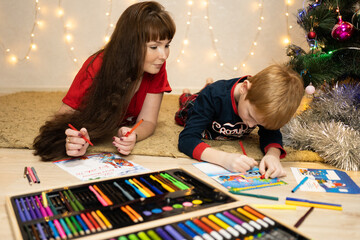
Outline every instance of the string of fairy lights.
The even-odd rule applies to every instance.
[[[216,30],[211,23],[215,20],[210,15],[210,11],[211,5],[209,0],[197,0],[205,9],[205,14],[203,17],[207,24],[210,35],[213,55],[217,60],[219,67],[232,71],[239,71],[242,67],[246,67],[247,61],[251,58],[255,56],[256,48],[259,44],[258,40],[262,31],[262,24],[265,19],[263,14],[264,10],[264,0],[255,0],[257,7],[258,22],[254,38],[246,54],[238,62],[233,65],[225,62],[220,51],[222,44],[216,36]],[[29,61],[31,53],[38,48],[35,42],[35,33],[37,28],[42,26],[43,22],[39,20],[40,10],[41,10],[39,0],[34,0],[34,20],[30,34],[30,44],[24,56],[22,57],[14,52],[3,43],[0,38],[0,46],[4,51],[8,61],[9,62],[14,64],[20,61]],[[74,38],[72,32],[74,29],[74,23],[65,17],[65,11],[63,5],[63,0],[58,0],[58,5],[57,14],[61,21],[63,26],[64,41],[68,48],[68,52],[70,57],[75,64],[78,65],[78,58],[75,53],[76,51]],[[187,50],[187,48],[190,42],[189,38],[190,38],[189,34],[193,16],[193,8],[195,0],[187,0],[186,26],[180,50],[176,58],[176,62],[180,63]],[[105,30],[104,41],[105,45],[109,40],[114,27],[111,19],[113,4],[112,0],[107,0],[108,4],[105,14],[107,18],[107,26]],[[290,30],[292,27],[289,23],[289,5],[291,5],[293,0],[285,0],[285,9],[286,33],[286,37],[282,40],[284,45],[288,45],[290,42]]]

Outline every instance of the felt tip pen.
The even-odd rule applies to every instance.
[[[133,126],[133,127],[130,131],[125,134],[125,137],[127,137],[140,125],[143,121],[143,119],[141,119],[137,124]]]
[[[113,182],[113,185],[119,189],[130,201],[134,200],[134,197],[124,189],[116,182]]]
[[[94,146],[92,142],[84,136],[81,134],[81,137],[88,143],[92,146]],[[80,131],[76,129],[73,125],[69,124],[67,125],[73,130],[78,131]]]
[[[301,180],[297,186],[295,186],[295,187],[291,192],[293,193],[302,185],[307,181],[308,177],[307,175],[306,177],[305,177]]]
[[[40,183],[40,180],[34,167],[31,167],[33,173],[36,179],[37,183]]]
[[[103,206],[108,206],[108,204],[101,196],[94,188],[94,187],[90,185],[89,188],[95,195],[99,201]]]
[[[246,193],[238,191],[234,191],[230,190],[229,192],[233,193],[233,194],[246,196],[259,198],[271,200],[277,201],[280,199],[277,197],[269,196],[265,195],[255,194]]]

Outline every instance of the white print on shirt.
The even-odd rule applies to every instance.
[[[212,124],[212,130],[224,136],[229,137],[234,137],[239,138],[243,136],[243,135],[247,135],[255,128],[249,128],[245,123],[241,122],[235,123],[237,124],[226,123],[222,125],[219,123],[215,121]]]

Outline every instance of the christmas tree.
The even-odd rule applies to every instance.
[[[311,83],[316,87],[321,85],[325,82],[331,84],[347,79],[351,79],[359,82],[360,78],[360,33],[359,29],[360,25],[360,0],[315,0],[313,1],[308,1],[308,6],[298,11],[298,23],[304,30],[310,50],[307,54],[302,50],[296,50],[297,46],[290,46],[288,54],[292,58],[290,63],[302,76],[304,81],[306,87]],[[295,48],[295,51],[290,50]]]
[[[309,0],[304,8],[298,11],[298,23],[304,30],[310,50],[306,52],[296,45],[290,45],[287,52],[291,59],[289,63],[303,78],[307,93],[312,95],[312,100],[305,111],[291,120],[288,124],[281,129],[284,137],[284,144],[300,150],[311,150],[316,152],[328,163],[342,169],[360,171],[360,47],[360,1],[348,0]]]

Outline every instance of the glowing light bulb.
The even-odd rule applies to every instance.
[[[188,5],[193,5],[193,1],[188,1]]]
[[[58,9],[57,13],[59,17],[63,16],[64,14],[64,13],[63,9],[59,8],[61,9]]]
[[[110,37],[109,36],[106,36],[104,40],[106,44],[108,41],[109,43]]]
[[[68,42],[70,42],[72,40],[72,36],[69,34],[68,33],[65,37]]]
[[[37,48],[36,44],[31,44],[31,48],[32,50],[36,50]]]
[[[17,63],[18,60],[16,56],[15,55],[11,55],[9,58],[9,62],[14,64]]]
[[[239,69],[236,67],[233,68],[235,71]]]
[[[285,37],[283,40],[284,45],[285,44],[289,44],[290,42],[289,38]]]
[[[221,61],[220,66],[223,67],[224,65],[223,61],[222,63]]]
[[[188,39],[186,39],[182,42],[186,45],[188,45],[189,42]]]

